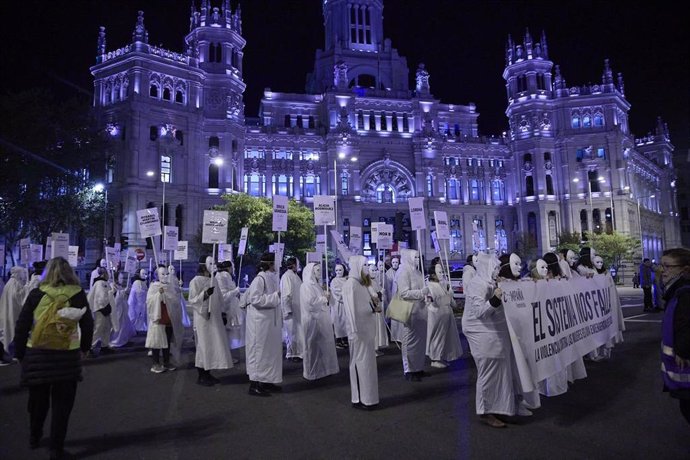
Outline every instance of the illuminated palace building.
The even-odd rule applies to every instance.
[[[493,137],[479,136],[476,105],[443,103],[433,96],[430,74],[420,63],[411,80],[407,62],[383,35],[382,0],[324,0],[325,48],[316,52],[313,72],[308,75],[305,94],[281,93],[265,89],[257,119],[244,117],[243,47],[241,12],[226,0],[221,6],[202,0],[199,10],[192,8],[185,49],[177,53],[151,45],[141,11],[129,45],[108,51],[104,28],[99,32],[97,62],[92,68],[98,118],[111,134],[108,165],[109,197],[118,205],[109,226],[111,235],[127,235],[131,243],[139,242],[135,210],[163,205],[165,224],[180,226],[181,239],[192,239],[200,227],[203,211],[220,202],[220,194],[241,192],[266,198],[278,193],[309,204],[315,195],[337,195],[338,229],[347,240],[349,226],[362,226],[364,253],[368,253],[371,222],[393,222],[398,239],[417,245],[409,224],[408,197],[424,196],[431,230],[433,210],[446,210],[450,219],[452,259],[459,260],[476,251],[492,247],[499,251],[513,251],[521,238],[534,238],[539,254],[557,246],[561,232],[602,231],[642,235],[645,256],[659,258],[662,249],[680,244],[671,144],[666,126],[660,121],[654,134],[636,140],[630,131],[623,79],[604,62],[600,84],[570,87],[551,57],[544,34],[537,42],[527,32],[522,43],[507,41],[503,76],[506,84],[509,131]],[[425,236],[427,254],[433,251],[429,237]]]

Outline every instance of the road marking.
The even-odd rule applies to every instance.
[[[630,305],[622,305],[621,308],[634,308],[643,307],[643,304],[634,304]]]
[[[631,319],[625,319],[624,321],[630,322],[649,323],[660,323],[663,321],[661,320],[645,320],[635,319],[629,320]]]
[[[649,313],[644,313],[642,314],[636,315],[624,318],[624,320],[631,320],[637,318],[638,318],[649,315],[647,314]]]

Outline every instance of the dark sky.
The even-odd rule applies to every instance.
[[[525,1],[388,0],[384,4],[384,34],[407,60],[412,75],[418,63],[424,62],[431,75],[432,93],[444,102],[459,104],[475,103],[480,114],[479,122],[481,134],[497,134],[507,128],[505,88],[502,77],[505,44],[508,34],[521,43],[527,26],[535,40],[546,31],[551,61],[559,65],[569,86],[600,82],[604,59],[609,58],[614,73],[623,72],[626,96],[632,107],[630,114],[632,131],[639,137],[654,129],[658,115],[668,123],[672,141],[678,150],[688,149],[690,142],[690,43],[687,16],[681,9],[680,2],[637,2],[591,1],[565,2]],[[0,28],[3,90],[15,91],[39,85],[49,87],[64,96],[92,90],[92,82],[88,67],[94,63],[98,25],[106,26],[108,51],[130,43],[138,9],[143,9],[151,43],[176,51],[182,51],[183,36],[188,32],[190,0],[30,0],[18,2],[2,1],[0,7],[4,27]],[[306,74],[312,70],[315,49],[323,47],[323,24],[320,0],[246,0],[242,2],[244,36],[247,40],[244,66],[246,116],[256,116],[263,88],[270,87],[275,91],[303,92]],[[212,0],[219,7],[223,0]]]

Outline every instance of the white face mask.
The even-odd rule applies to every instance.
[[[379,261],[377,265],[377,270],[380,271],[384,271],[385,269],[385,265],[383,261]]]
[[[321,266],[319,265],[315,265],[312,272],[313,274],[314,279],[318,282],[320,282],[321,278]],[[337,267],[336,269],[336,274],[337,272]]]
[[[414,259],[413,257],[414,268],[417,270],[419,270],[420,258],[418,254],[415,254]]]
[[[399,266],[399,259],[395,258],[391,260],[391,267],[395,270],[397,270]]]
[[[372,263],[368,265],[370,275],[375,276],[378,271],[377,265]]]
[[[571,250],[568,250],[566,255],[566,259],[569,265],[572,266],[577,262],[578,258],[576,254]]]
[[[159,281],[163,284],[167,284],[168,282],[168,270],[165,268],[159,268],[157,271],[157,276]]]
[[[476,255],[473,255],[472,258],[472,260],[471,264],[476,267],[477,262],[478,258]]]
[[[515,277],[519,277],[520,276],[521,268],[521,258],[516,254],[512,253],[510,256],[509,262],[512,275]]]
[[[340,278],[344,276],[344,269],[341,265],[337,265],[335,268],[335,271],[336,277]],[[320,266],[319,269],[320,271]]]
[[[206,259],[205,264],[206,268],[210,274],[213,274],[216,270],[216,265],[213,258],[209,256]]]
[[[106,259],[101,259],[99,265],[103,268],[107,268],[107,264]]]
[[[593,260],[593,264],[594,266],[597,270],[601,270],[603,266],[604,262],[602,258],[599,256],[595,256]]]
[[[536,268],[538,275],[542,277],[543,278],[547,277],[548,273],[548,264],[542,259],[538,259],[536,263]]]
[[[146,270],[142,269],[139,271],[139,275],[140,279],[145,280],[147,278],[147,274]]]
[[[434,271],[439,281],[445,279],[445,275],[443,267],[441,264],[436,264],[434,267]]]
[[[172,265],[168,267],[168,272],[170,276],[174,276],[176,272],[174,266],[173,267]]]

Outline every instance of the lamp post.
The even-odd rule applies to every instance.
[[[590,218],[591,220],[592,232],[594,232],[594,227],[593,204],[593,199],[592,192],[591,181],[589,177],[589,173],[588,171],[587,182],[587,186],[589,202],[589,216],[587,220],[589,226]],[[600,183],[604,183],[606,179],[601,176],[596,179]],[[575,183],[578,183],[580,178],[575,178],[571,180]],[[612,215],[613,220],[613,208],[611,209]]]
[[[95,184],[93,188],[95,192],[99,193],[104,192],[104,216],[103,233],[103,237],[104,251],[107,244],[107,214],[108,198],[108,194],[107,189],[104,184],[99,182],[100,183]]]

